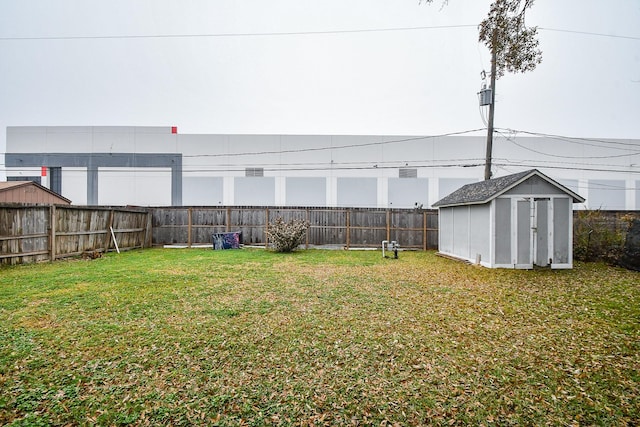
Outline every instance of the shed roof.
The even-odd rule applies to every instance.
[[[529,170],[501,177],[469,184],[462,187],[441,199],[432,205],[434,207],[444,207],[460,205],[481,204],[486,203],[510,190],[523,182],[533,176],[538,176],[564,192],[572,198],[574,203],[579,203],[584,202],[584,198],[548,177],[536,169]]]
[[[60,199],[61,203],[66,204],[70,204],[72,201],[51,190],[35,182],[31,181],[4,181],[0,183],[0,192],[7,191],[22,187],[34,186],[40,190],[50,194],[56,198]]]

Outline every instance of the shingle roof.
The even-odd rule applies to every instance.
[[[581,202],[585,200],[575,193],[544,175],[536,169],[529,170],[506,176],[465,185],[432,205],[434,207],[441,207],[457,205],[478,204],[486,203],[503,193],[509,190],[533,175],[537,175],[564,191],[574,199],[574,201]]]

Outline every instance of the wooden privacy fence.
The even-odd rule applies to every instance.
[[[40,206],[12,205],[0,205],[0,264],[13,264],[37,262],[81,255],[87,252],[104,252],[115,249],[114,235],[118,246],[122,250],[151,246],[151,214],[146,211],[128,209],[95,207],[80,207],[56,205]]]
[[[160,207],[151,209],[153,217],[153,244],[183,244],[189,246],[196,244],[211,244],[213,233],[232,232],[242,232],[242,244],[264,245],[268,242],[266,232],[270,222],[281,216],[286,222],[293,219],[309,221],[310,225],[305,242],[305,246],[335,246],[348,248],[369,247],[380,247],[382,240],[396,240],[402,248],[426,249],[437,249],[438,239],[437,210],[350,208],[315,208],[311,207],[291,208],[257,207]]]
[[[438,212],[434,210],[355,208],[324,208],[302,207],[297,208],[253,207],[159,207],[142,209],[9,204],[0,206],[0,264],[17,264],[51,260],[93,252],[115,251],[114,235],[119,248],[123,250],[170,244],[191,245],[212,243],[212,234],[226,232],[242,232],[242,244],[266,245],[267,241],[266,232],[270,223],[278,217],[288,221],[292,219],[308,220],[310,224],[305,240],[305,246],[329,246],[350,248],[379,247],[382,240],[397,240],[401,247],[426,250],[438,248]],[[608,227],[628,227],[625,217],[640,218],[639,211],[600,211]],[[583,212],[574,211],[574,228],[578,225]]]

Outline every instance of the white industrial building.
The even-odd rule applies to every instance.
[[[256,135],[180,134],[175,127],[61,127],[28,126],[7,128],[5,163],[7,180],[33,180],[59,193],[77,205],[200,206],[340,206],[391,208],[428,207],[463,185],[482,180],[486,137],[480,134],[429,136]],[[512,133],[497,135],[494,141],[493,174],[497,177],[535,168],[586,200],[575,209],[640,210],[640,140],[586,139],[546,136],[527,136]]]

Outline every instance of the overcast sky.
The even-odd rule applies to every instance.
[[[417,0],[268,0],[138,0],[0,0],[0,153],[4,152],[6,125],[107,125],[178,126],[180,133],[368,134],[403,135],[431,135],[485,128],[477,101],[481,71],[490,69],[490,54],[477,40],[477,25],[488,12],[489,0],[449,0],[449,4],[420,5]],[[640,138],[640,0],[537,0],[528,15],[528,24],[539,26],[543,63],[532,73],[504,76],[497,84],[496,126],[540,133],[587,137]],[[427,29],[344,32],[354,30],[404,29],[414,27],[436,27]],[[286,35],[268,35],[264,33],[295,33]]]

